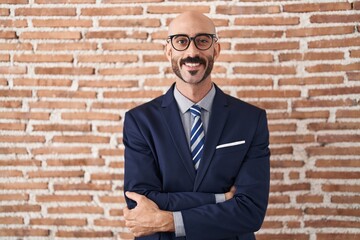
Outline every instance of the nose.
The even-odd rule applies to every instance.
[[[191,57],[197,56],[199,54],[199,50],[195,45],[194,39],[193,38],[190,42],[190,44],[188,48],[186,50],[187,55]]]

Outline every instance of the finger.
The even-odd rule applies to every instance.
[[[127,192],[125,193],[126,197],[128,197],[130,199],[136,201],[134,202],[139,202],[143,196],[143,195],[138,194],[134,192]]]

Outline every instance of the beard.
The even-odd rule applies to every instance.
[[[214,63],[214,59],[213,56],[209,56],[205,59],[197,56],[193,58],[189,57],[184,59],[181,59],[179,63],[178,59],[180,58],[172,58],[171,62],[173,71],[177,77],[181,79],[183,81],[190,84],[199,84],[205,80],[211,73],[213,68]],[[194,63],[198,63],[202,64],[207,67],[206,68],[202,78],[201,78],[194,82],[185,80],[181,73],[180,68],[185,62]],[[198,72],[197,70],[193,71],[189,71],[189,72],[191,76],[195,76]]]

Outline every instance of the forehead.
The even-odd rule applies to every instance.
[[[210,19],[205,16],[201,14],[192,13],[190,14],[185,14],[181,15],[173,20],[170,24],[169,27],[169,32],[168,30],[169,35],[180,34],[186,34],[190,36],[193,36],[200,33],[208,33],[215,34],[215,27],[213,23]]]

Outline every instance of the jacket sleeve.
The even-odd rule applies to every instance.
[[[270,152],[268,148],[269,142],[269,134],[267,124],[266,114],[263,110],[258,118],[258,124],[249,149],[236,179],[235,184],[237,191],[233,198],[222,203],[216,204],[209,204],[181,211],[183,218],[187,239],[191,240],[202,239],[221,239],[259,230],[264,219],[268,202],[270,175],[270,165],[269,160],[270,156]]]
[[[170,211],[178,211],[215,203],[215,194],[210,193],[192,192],[163,192],[161,178],[161,174],[159,171],[158,165],[146,139],[142,134],[133,116],[129,112],[125,115],[123,135],[123,140],[125,147],[125,156],[124,191],[132,191],[144,195],[156,203],[160,209]],[[136,203],[126,198],[127,205],[130,209],[135,207]]]

